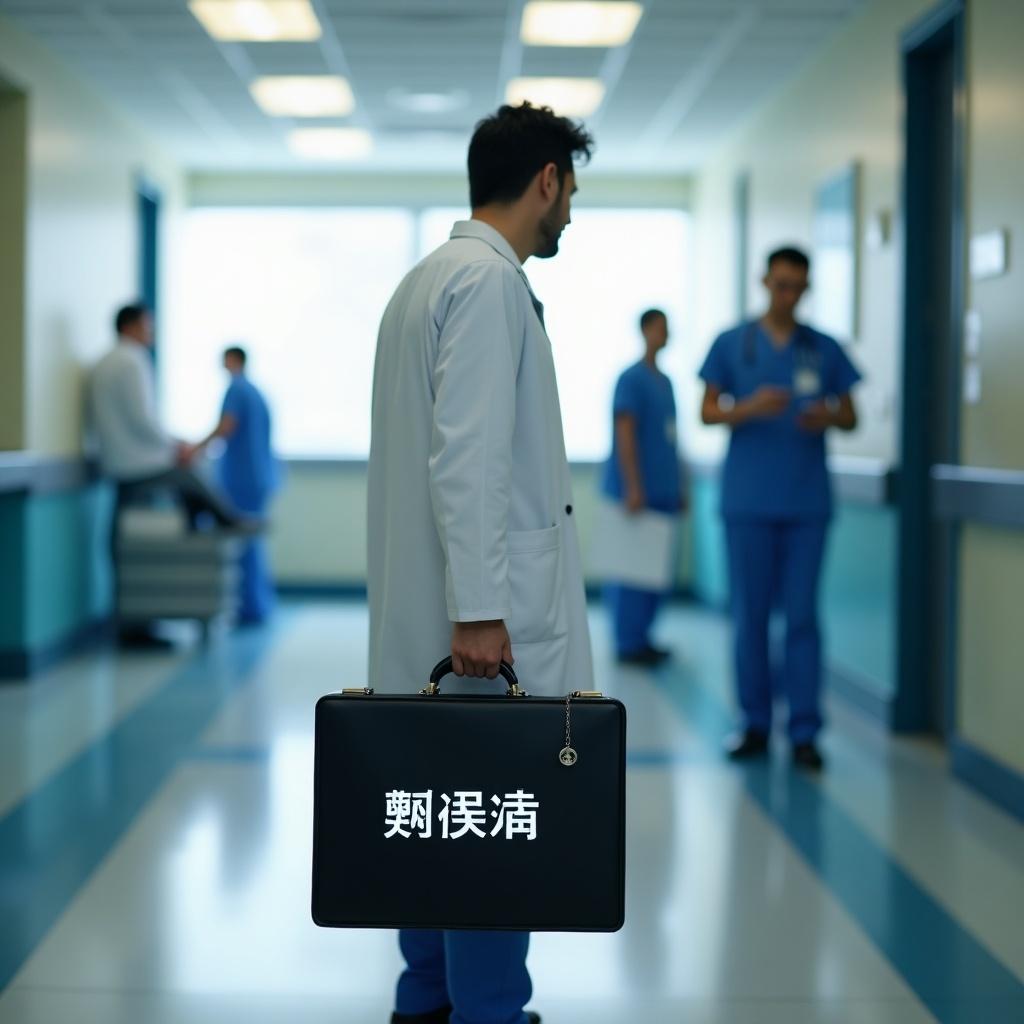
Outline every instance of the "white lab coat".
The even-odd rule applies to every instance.
[[[422,686],[432,665],[450,652],[452,622],[503,619],[509,630],[516,670],[527,691],[551,695],[592,688],[592,665],[582,571],[551,347],[543,326],[543,312],[510,245],[496,230],[477,220],[456,223],[450,240],[412,270],[400,285],[384,314],[379,334],[374,379],[368,501],[368,574],[370,613],[370,685],[379,690],[407,692]]]
[[[89,406],[91,425],[99,450],[101,465],[106,474],[120,480],[142,479],[162,473],[175,467],[175,444],[161,426],[158,418],[151,357],[143,345],[126,338],[119,338],[118,344],[99,361],[92,372],[89,384]]]

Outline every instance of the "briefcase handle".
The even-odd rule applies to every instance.
[[[453,672],[453,662],[450,655],[441,660],[431,671],[428,684],[420,693],[424,695],[431,696],[440,694],[440,682],[442,678]],[[499,667],[499,673],[509,685],[505,695],[512,697],[524,697],[528,695],[521,689],[515,672],[511,665],[502,660]]]

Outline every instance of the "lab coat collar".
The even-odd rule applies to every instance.
[[[465,220],[456,222],[450,235],[451,239],[462,238],[474,238],[484,242],[514,266],[527,288],[533,305],[542,324],[544,323],[543,312],[543,305],[536,296],[517,256],[507,239],[493,227],[479,220]]]

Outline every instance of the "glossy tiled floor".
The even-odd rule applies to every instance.
[[[312,708],[318,695],[365,678],[365,610],[355,603],[292,606],[272,631],[222,640],[210,654],[123,658],[101,653],[68,663],[30,686],[0,689],[0,987],[0,1024],[254,1024],[386,1021],[399,960],[393,933],[318,931],[308,916]],[[1024,1019],[1024,828],[949,779],[939,749],[919,742],[891,742],[857,717],[835,708],[827,745],[832,767],[820,783],[792,774],[781,751],[771,765],[745,770],[721,763],[716,745],[728,722],[727,633],[717,616],[675,609],[662,621],[663,636],[680,654],[674,666],[655,674],[621,670],[600,657],[599,686],[627,702],[630,718],[627,926],[615,936],[536,935],[529,959],[545,1024],[802,1024],[914,1024],[931,1021],[1007,1024]],[[595,648],[607,649],[600,612],[594,614]]]

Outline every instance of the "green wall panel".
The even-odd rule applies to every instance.
[[[25,565],[24,524],[25,494],[16,492],[0,494],[0,651],[13,649],[19,646],[24,635],[26,614],[25,601]]]
[[[833,666],[887,698],[895,694],[896,597],[895,588],[896,544],[896,516],[893,508],[847,504],[839,507],[830,536],[822,592],[822,602],[827,658]]]
[[[25,645],[32,648],[57,643],[104,616],[109,608],[109,568],[104,538],[109,515],[109,493],[106,487],[94,486],[83,490],[37,496],[30,499],[26,507],[27,615]]]
[[[830,535],[822,592],[822,614],[826,645],[826,660],[835,668],[886,699],[895,693],[895,605],[896,523],[894,510],[888,507],[846,504],[839,506]],[[725,607],[728,600],[728,581],[724,534],[719,513],[719,482],[713,477],[695,477],[691,493],[692,588],[700,600],[717,607]]]

